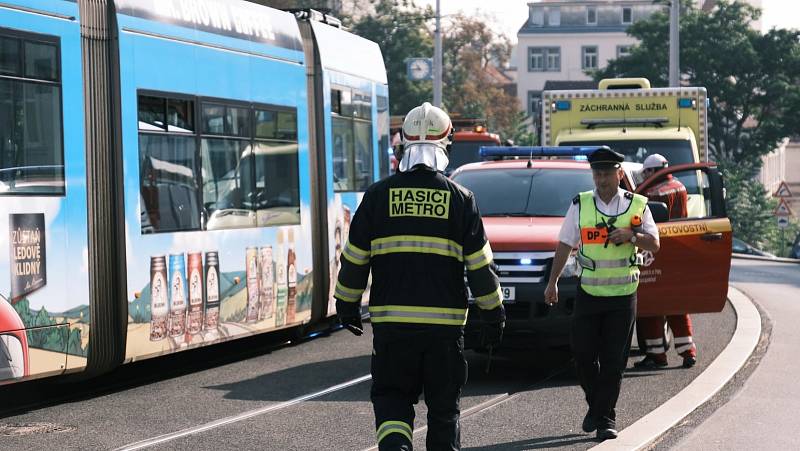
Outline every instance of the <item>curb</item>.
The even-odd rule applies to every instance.
[[[707,368],[679,393],[660,406],[621,431],[616,440],[607,440],[590,449],[599,451],[636,450],[643,449],[716,394],[744,365],[756,347],[761,333],[761,318],[752,301],[736,288],[729,286],[728,297],[735,311],[737,318],[736,329],[733,336],[727,346]]]
[[[777,257],[771,257],[759,256],[743,254],[732,254],[732,259],[751,260],[764,261],[768,262],[789,263],[800,264],[800,259],[789,258]]]

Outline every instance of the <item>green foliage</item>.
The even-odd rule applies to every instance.
[[[760,11],[744,2],[720,0],[711,13],[692,8],[691,2],[684,2],[680,31],[680,58],[681,70],[688,85],[706,87],[711,101],[709,112],[709,149],[713,160],[730,164],[744,164],[758,168],[761,156],[773,150],[784,137],[800,134],[800,119],[796,113],[800,108],[800,31],[774,30],[762,35],[748,25],[760,16]],[[668,12],[658,12],[645,21],[636,22],[627,32],[641,41],[629,56],[615,60],[594,76],[598,79],[617,76],[643,76],[649,78],[653,86],[666,86],[668,75]]]
[[[416,106],[432,98],[432,82],[413,82],[408,79],[406,73],[406,59],[417,57],[427,57],[433,55],[433,41],[432,36],[425,23],[433,17],[433,12],[430,7],[420,8],[411,0],[379,0],[374,6],[376,14],[362,16],[356,21],[350,24],[352,32],[379,44],[385,61],[390,92],[390,113],[394,115],[403,115]],[[345,17],[345,23],[349,22]]]
[[[761,165],[761,157],[774,149],[785,137],[800,135],[800,41],[800,31],[772,30],[763,35],[751,28],[749,24],[760,16],[760,11],[744,2],[720,0],[710,13],[693,8],[691,1],[683,0],[680,30],[680,64],[685,83],[692,86],[704,86],[712,102],[708,112],[710,158],[722,165],[728,194],[727,205],[735,236],[767,250],[778,250],[779,233],[773,214],[774,202],[755,177]],[[621,77],[647,77],[654,86],[666,86],[668,79],[668,13],[666,9],[630,26],[627,33],[641,41],[628,56],[610,62],[606,69],[597,72],[594,78]]]
[[[518,146],[532,146],[537,144],[537,138],[535,133],[530,130],[530,126],[531,120],[530,116],[523,112],[518,112],[513,116],[507,131],[502,135],[504,139],[510,139]]]
[[[503,137],[516,133],[516,117],[519,107],[516,97],[508,93],[487,71],[490,65],[495,67],[504,65],[510,59],[511,45],[508,39],[492,30],[485,19],[456,15],[443,22],[442,28],[443,40],[443,106],[447,111],[469,118],[486,118],[490,130],[500,132]],[[386,67],[390,93],[390,112],[394,115],[404,115],[411,109],[425,101],[432,101],[432,81],[417,82],[408,80],[406,72],[406,61],[409,57],[433,57],[433,23],[434,13],[430,7],[421,8],[410,0],[379,0],[371,5],[375,12],[368,11],[353,18],[344,18],[344,22],[354,33],[378,43],[381,48]]]
[[[71,329],[65,324],[59,327],[49,312],[43,307],[38,311],[32,311],[28,300],[24,298],[13,305],[27,329],[28,346],[58,352],[67,352],[74,355],[87,356],[87,350],[81,347],[81,333],[79,329]]]

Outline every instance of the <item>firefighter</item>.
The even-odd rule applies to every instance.
[[[666,367],[668,363],[666,354],[668,343],[664,333],[664,317],[637,317],[637,334],[644,339],[646,357],[635,363],[635,367],[645,369],[653,369]],[[667,206],[669,220],[687,217],[687,209],[688,197],[686,187],[669,173],[657,183],[653,185],[644,193],[650,201],[664,202]],[[691,321],[688,314],[666,316],[666,321],[673,333],[675,350],[683,359],[683,367],[690,368],[696,364],[696,348],[693,342]],[[661,169],[668,167],[668,160],[660,154],[652,154],[644,160],[642,173],[646,181]]]
[[[403,150],[398,173],[369,186],[354,216],[342,255],[341,268],[335,290],[337,312],[343,325],[357,335],[362,333],[360,301],[372,271],[369,308],[374,337],[371,370],[373,383],[371,391],[378,445],[380,450],[411,450],[415,404],[423,392],[428,409],[427,448],[433,450],[460,450],[459,402],[461,390],[467,378],[467,366],[463,354],[463,337],[468,309],[465,274],[484,323],[481,335],[481,346],[496,347],[501,342],[505,316],[498,278],[495,273],[491,249],[485,235],[477,205],[472,193],[444,176],[452,133],[452,124],[446,113],[426,102],[408,113],[403,124]]]
[[[635,263],[637,247],[656,253],[659,248],[658,232],[645,197],[621,189],[619,185],[623,175],[621,154],[604,147],[588,156],[596,189],[580,193],[572,200],[559,234],[559,241],[545,293],[545,302],[552,306],[559,302],[557,283],[568,257],[576,246],[580,245],[576,257],[583,268],[576,296],[571,331],[571,342],[578,378],[588,404],[588,410],[583,420],[582,429],[586,432],[596,431],[597,438],[602,440],[617,438],[615,408],[630,347],[635,316],[639,270]],[[631,221],[634,216],[642,217],[641,231],[632,231]]]

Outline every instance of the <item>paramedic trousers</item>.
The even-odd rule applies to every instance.
[[[379,450],[411,450],[413,440],[414,406],[423,392],[428,410],[428,427],[426,445],[427,450],[460,450],[459,406],[461,391],[467,377],[467,364],[463,354],[463,328],[455,326],[422,326],[399,324],[373,324],[374,337],[371,366],[372,380],[371,396],[375,417]]]
[[[589,295],[579,287],[577,292],[571,332],[571,342],[578,378],[589,406],[589,414],[596,422],[598,428],[615,428],[615,408],[619,393],[623,374],[627,363],[636,311],[636,294],[624,296],[600,297]]]

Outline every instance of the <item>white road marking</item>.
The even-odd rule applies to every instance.
[[[305,401],[323,396],[351,386],[356,385],[371,379],[371,375],[367,375],[309,394],[305,395],[280,403],[244,412],[240,414],[219,419],[205,424],[158,436],[126,445],[116,449],[115,451],[129,451],[142,449],[164,443],[179,438],[207,431],[212,429],[244,420],[270,412],[288,407]]]

